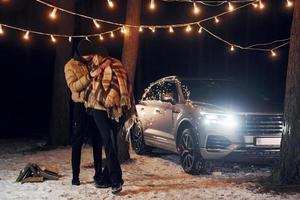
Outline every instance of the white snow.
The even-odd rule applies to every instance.
[[[259,168],[243,168],[235,167],[239,170],[231,170],[220,168],[216,168],[212,175],[208,175],[192,176],[184,173],[180,166],[178,156],[161,152],[157,152],[149,156],[141,156],[131,153],[132,161],[122,165],[123,172],[123,176],[125,183],[122,192],[118,195],[112,195],[110,189],[96,189],[92,181],[94,173],[92,166],[92,150],[90,146],[85,146],[82,153],[81,186],[71,186],[71,180],[70,147],[25,154],[13,145],[10,145],[16,149],[10,149],[9,154],[1,150],[0,155],[0,200],[13,199],[65,199],[69,200],[74,199],[141,199],[164,199],[168,200],[175,199],[243,199],[255,200],[260,199],[272,200],[287,199],[300,199],[300,193],[279,195],[274,193],[258,193],[255,181],[261,177],[265,177],[270,175],[270,169],[265,167]],[[29,183],[21,184],[15,182],[20,170],[29,162],[36,163],[40,165],[52,165],[58,167],[62,176],[58,181],[46,181],[42,183]]]

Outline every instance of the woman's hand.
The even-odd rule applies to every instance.
[[[94,77],[98,76],[101,72],[102,71],[101,67],[96,68],[93,72],[92,70],[90,73],[90,76],[94,78]]]

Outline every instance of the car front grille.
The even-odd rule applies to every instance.
[[[279,114],[272,114],[274,115],[266,114],[246,114],[241,116],[241,122],[240,131],[242,134],[249,135],[271,135],[282,134],[283,128],[283,115]]]
[[[206,146],[207,149],[215,150],[216,149],[226,149],[231,143],[230,141],[223,136],[214,135],[210,135],[209,137],[208,135]]]

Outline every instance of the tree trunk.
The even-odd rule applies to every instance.
[[[300,0],[294,0],[294,13],[291,31],[291,35],[287,76],[286,84],[285,101],[284,113],[285,127],[282,140],[281,147],[280,179],[283,184],[300,184]]]
[[[139,32],[137,28],[132,28],[126,27],[127,32],[124,36],[123,52],[122,57],[122,62],[126,69],[130,80],[133,87],[134,83],[134,82],[138,52],[139,44]],[[137,25],[141,24],[140,23],[141,1],[142,0],[127,0],[126,20],[126,24]],[[129,151],[129,143],[125,141],[122,137],[118,136],[119,154],[119,158],[122,163],[130,158]]]
[[[67,38],[57,38],[57,43],[52,45],[57,45],[53,79],[52,102],[51,116],[50,125],[50,134],[48,142],[49,145],[54,146],[68,145],[70,136],[71,125],[70,120],[70,93],[65,80],[64,71],[64,66],[71,56],[72,52],[72,43],[69,43]],[[74,29],[74,19],[71,15],[67,15],[59,18],[58,29],[60,32],[67,33]],[[67,1],[61,4],[63,6],[73,10],[74,7],[74,3]]]

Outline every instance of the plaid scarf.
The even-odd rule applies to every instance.
[[[93,98],[102,106],[106,108],[109,117],[119,122],[119,118],[127,111],[132,108],[132,103],[131,98],[132,94],[129,94],[130,86],[127,74],[121,62],[115,59],[111,58],[103,58],[106,59],[102,63],[102,65],[105,64],[105,61],[110,60],[111,64],[102,70],[102,72],[96,77],[92,81],[87,88],[84,99],[87,101],[90,95],[93,95]]]

